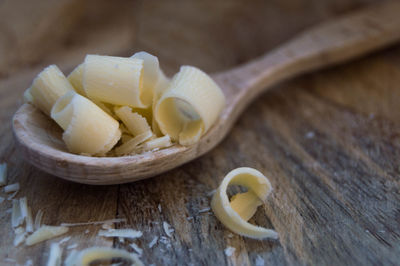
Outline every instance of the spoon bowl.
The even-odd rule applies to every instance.
[[[113,157],[91,157],[70,153],[62,139],[62,130],[57,124],[38,109],[30,104],[23,104],[13,117],[13,128],[15,136],[19,144],[19,148],[27,161],[39,168],[54,175],[79,183],[92,184],[116,184],[130,182],[154,176],[174,168],[187,162],[199,156],[209,150],[204,144],[210,145],[211,141],[205,135],[197,145],[187,147],[176,144],[166,149],[129,156]]]
[[[94,184],[117,184],[130,182],[154,176],[172,169],[199,157],[220,143],[227,134],[239,116],[249,103],[258,95],[279,82],[310,71],[348,61],[361,56],[369,52],[386,47],[400,40],[400,1],[387,1],[380,4],[365,8],[343,17],[319,25],[300,34],[287,43],[261,57],[233,69],[212,75],[212,77],[222,89],[226,97],[226,106],[219,118],[206,134],[202,136],[199,142],[190,146],[183,146],[176,144],[168,148],[136,155],[117,157],[90,157],[69,153],[62,139],[62,129],[52,120],[36,108],[30,104],[23,104],[13,117],[13,130],[19,147],[25,159],[37,167],[56,176],[79,183]]]

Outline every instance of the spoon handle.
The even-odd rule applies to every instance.
[[[384,3],[372,5],[340,18],[321,24],[302,33],[287,43],[257,59],[246,64],[214,76],[217,83],[222,87],[227,99],[227,104],[223,116],[234,121],[246,106],[259,94],[278,82],[312,70],[344,62],[372,51],[389,45],[400,39],[400,1],[385,1]]]

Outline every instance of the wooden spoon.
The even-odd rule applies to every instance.
[[[177,167],[202,155],[217,145],[227,134],[240,114],[255,97],[275,84],[281,81],[309,71],[344,62],[372,51],[389,45],[400,39],[400,2],[390,1],[370,7],[349,15],[310,29],[302,33],[292,40],[267,54],[242,66],[212,76],[225,93],[227,104],[216,124],[205,134],[197,144],[187,147],[176,145],[166,149],[137,155],[120,157],[89,157],[68,153],[61,137],[63,132],[53,121],[30,104],[23,104],[13,117],[13,130],[22,153],[28,161],[40,169],[65,179],[81,183],[92,184],[114,184],[130,182],[154,176]]]

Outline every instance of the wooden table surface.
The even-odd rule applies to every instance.
[[[65,247],[76,243],[79,249],[91,246],[113,246],[133,251],[129,244],[133,242],[144,250],[141,259],[145,264],[168,265],[354,265],[400,265],[400,45],[348,64],[306,75],[280,85],[263,95],[246,110],[225,140],[216,148],[202,157],[177,169],[150,179],[130,184],[107,186],[91,186],[67,182],[34,168],[21,158],[12,135],[11,120],[13,114],[21,104],[21,95],[44,66],[55,62],[66,74],[89,53],[128,55],[143,49],[159,56],[163,68],[171,75],[182,64],[193,64],[209,72],[221,70],[245,61],[278,45],[303,28],[371,1],[298,0],[294,1],[255,1],[251,6],[244,1],[123,1],[114,2],[66,0],[41,2],[16,0],[0,2],[0,161],[9,165],[8,183],[20,182],[21,189],[16,198],[26,196],[34,214],[40,209],[44,211],[44,223],[55,226],[63,222],[84,222],[125,217],[126,222],[116,224],[116,228],[133,228],[143,232],[143,236],[134,241],[121,242],[96,236],[100,226],[73,227],[67,235],[72,237],[65,246],[63,259],[71,251]],[[200,211],[210,206],[210,194],[230,170],[242,166],[255,167],[271,180],[274,190],[267,204],[259,208],[251,222],[278,231],[279,241],[257,241],[231,234],[212,213]],[[0,204],[0,265],[24,264],[30,258],[36,266],[46,264],[50,244],[62,237],[29,247],[13,247],[14,234],[11,227],[10,200]],[[162,224],[166,220],[175,230],[172,237],[149,248],[148,244],[156,236],[165,236]],[[236,248],[234,254],[228,258],[223,251],[229,246]]]

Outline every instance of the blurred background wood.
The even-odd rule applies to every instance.
[[[400,251],[400,158],[400,129],[398,105],[400,98],[400,45],[350,64],[303,77],[281,85],[275,90],[264,95],[245,112],[225,141],[214,150],[201,158],[178,169],[146,181],[117,186],[93,187],[66,182],[33,168],[23,161],[16,150],[11,131],[11,117],[21,103],[21,94],[45,65],[56,63],[67,74],[88,53],[128,56],[141,49],[158,55],[162,66],[170,76],[183,64],[195,65],[209,72],[220,71],[251,59],[273,48],[308,26],[373,2],[364,0],[322,0],[236,1],[132,1],[80,0],[39,1],[5,0],[0,2],[0,140],[0,160],[9,163],[9,183],[20,182],[22,188],[17,197],[26,196],[35,213],[39,208],[45,211],[45,223],[80,222],[125,217],[128,221],[117,225],[142,230],[145,236],[135,241],[145,251],[141,259],[147,264],[241,265],[254,264],[261,259],[267,264],[325,264],[396,265]],[[198,211],[209,206],[209,192],[216,188],[225,174],[239,165],[254,167],[268,175],[275,190],[268,204],[261,208],[251,222],[278,230],[280,241],[254,241],[230,234],[211,213]],[[15,259],[20,264],[31,258],[37,266],[45,264],[51,241],[28,248],[11,246],[14,235],[11,229],[9,209],[11,201],[0,204],[0,265],[8,258]],[[72,229],[69,244],[78,243],[80,248],[94,245],[121,246],[131,251],[130,245],[97,238],[98,225]],[[170,223],[176,229],[172,238],[149,249],[148,245],[154,236],[163,236],[162,221]],[[223,251],[228,246],[236,247],[236,252],[227,258]]]

